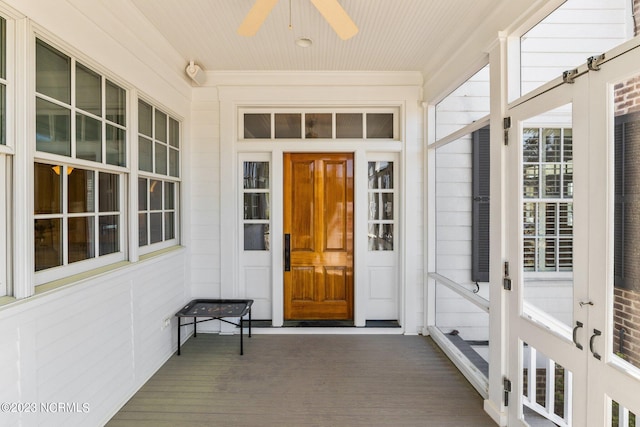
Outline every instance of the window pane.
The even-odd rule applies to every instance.
[[[373,251],[386,250],[393,250],[393,224],[377,224],[369,224],[368,243],[368,248]]]
[[[269,250],[269,224],[244,224],[244,250]]]
[[[152,141],[141,136],[140,135],[138,144],[139,154],[139,170],[153,172],[153,158]]]
[[[41,99],[36,99],[36,150],[39,151],[68,156],[71,154],[71,137],[70,133],[71,113],[69,109],[60,106]]]
[[[0,145],[6,145],[6,87],[2,84],[0,84]]]
[[[172,148],[170,148],[169,151],[169,175],[175,177],[179,177],[179,151]]]
[[[393,162],[368,162],[368,189],[393,189]]]
[[[379,208],[380,204],[379,199],[380,193],[376,192],[369,192],[369,211],[368,220],[379,220]]]
[[[101,121],[95,119],[81,114],[76,114],[76,157],[80,159],[101,162],[102,158],[102,130]]]
[[[34,255],[35,271],[37,271],[62,265],[62,223],[60,218],[52,219],[36,219],[34,228],[35,246]]]
[[[244,114],[244,139],[267,139],[271,138],[271,127],[270,114]]]
[[[609,290],[607,300],[610,311],[608,317],[613,354],[640,369],[640,264],[638,257],[640,250],[640,113],[634,106],[633,99],[638,100],[637,91],[640,73],[636,73],[615,84],[611,91],[611,99],[615,99],[615,109],[611,118],[615,126],[614,138],[609,149],[614,149],[614,196],[612,209],[615,213],[614,218],[613,243],[609,253],[613,252],[614,265],[611,279],[614,286]],[[631,414],[629,414],[629,426],[640,424],[631,424]]]
[[[175,209],[175,184],[171,182],[166,182],[164,183],[165,187],[165,192],[164,209],[167,210],[171,210]]]
[[[180,141],[179,122],[173,118],[169,118],[169,145],[176,148],[180,148]]]
[[[109,164],[119,166],[126,166],[126,135],[125,130],[110,125],[106,125],[106,163]]]
[[[162,181],[154,180],[150,180],[150,186],[149,190],[150,198],[150,210],[162,210],[163,203],[163,199],[162,190],[163,190]]]
[[[34,214],[45,214],[62,213],[61,201],[62,178],[60,175],[61,167],[44,164],[34,164]]]
[[[543,131],[544,149],[542,152],[542,162],[561,162],[561,130],[556,128],[544,128]]]
[[[119,209],[119,175],[107,173],[99,172],[99,212],[117,212]]]
[[[100,256],[120,251],[119,250],[119,216],[116,215],[99,216],[99,228],[100,232],[99,237],[99,254]]]
[[[138,215],[139,237],[139,246],[144,246],[148,244],[147,215],[146,213],[139,213]]]
[[[539,162],[539,129],[535,128],[525,128],[523,131],[523,162]]]
[[[73,217],[68,219],[68,262],[71,263],[95,257],[95,236],[94,229],[95,217]]]
[[[163,142],[167,144],[167,115],[157,110],[155,112],[155,139]]]
[[[244,219],[269,219],[269,193],[244,193]]]
[[[269,162],[244,162],[243,168],[244,170],[244,189],[269,189]]]
[[[393,203],[394,193],[381,193],[382,203],[381,220],[393,220]]]
[[[138,204],[139,202],[138,211],[147,210],[147,180],[143,178],[139,178],[138,181]]]
[[[126,91],[108,80],[106,82],[106,119],[117,124],[125,126],[126,122]]]
[[[161,242],[163,239],[162,235],[163,231],[162,221],[163,217],[163,213],[150,213],[150,244]]]
[[[362,138],[363,134],[363,115],[359,113],[336,113],[336,138]]]
[[[165,212],[165,234],[164,238],[165,240],[169,240],[175,238],[175,228],[174,213],[172,212]]]
[[[69,168],[67,172],[68,176],[68,212],[73,213],[94,212],[95,206],[95,190],[94,171],[78,169],[76,168]]]
[[[166,175],[167,173],[167,146],[161,143],[155,142],[155,173]]]
[[[70,58],[42,41],[37,39],[36,44],[36,91],[41,94],[45,95],[67,104],[71,104],[71,62]]]
[[[102,116],[102,99],[101,76],[80,64],[76,63],[76,107],[97,116]]]
[[[309,139],[318,138],[332,138],[332,114],[323,113],[319,114],[310,113],[305,115],[305,138]]]
[[[367,121],[367,138],[393,138],[393,113],[367,113],[366,117]]]
[[[301,114],[297,113],[298,114],[275,114],[275,138],[301,138]]]
[[[151,106],[143,101],[139,100],[138,103],[138,132],[147,136],[151,138],[153,137],[152,128],[152,120],[153,110]]]

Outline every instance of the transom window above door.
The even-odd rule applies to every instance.
[[[385,109],[366,111],[329,111],[314,110],[309,112],[303,111],[280,111],[246,110],[240,113],[240,131],[241,139],[250,140],[297,139],[375,139],[396,140],[399,136],[397,121],[398,113],[393,109]]]

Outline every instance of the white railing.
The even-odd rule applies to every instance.
[[[571,417],[572,411],[571,407],[572,397],[572,373],[566,369],[564,369],[563,389],[564,393],[562,400],[564,406],[563,411],[564,417],[561,417],[555,413],[556,395],[556,363],[551,359],[541,354],[544,359],[545,381],[545,402],[544,406],[538,403],[537,395],[538,391],[537,376],[538,369],[537,364],[538,357],[537,350],[530,346],[526,346],[524,351],[529,353],[527,372],[527,393],[523,397],[523,404],[541,416],[562,427],[567,427],[571,426]]]

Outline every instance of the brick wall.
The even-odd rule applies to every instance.
[[[614,352],[620,352],[620,336],[619,331],[624,328],[624,335],[622,351],[622,357],[634,365],[640,367],[640,292],[618,288],[616,287],[614,301],[614,321],[615,325],[614,336]]]
[[[615,288],[614,295],[614,352],[621,353],[620,356],[634,365],[640,367],[640,294],[639,290]],[[634,77],[615,86],[615,115],[618,116],[640,111],[640,73]],[[640,0],[634,0],[634,34],[638,35],[640,31]],[[622,349],[620,345],[620,330],[624,330]]]

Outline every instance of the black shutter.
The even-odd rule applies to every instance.
[[[614,270],[614,283],[616,287],[640,291],[640,263],[638,263],[637,255],[640,250],[640,113],[636,112],[616,117],[614,135]]]
[[[472,281],[479,282],[489,282],[489,242],[490,178],[490,134],[489,125],[472,133],[473,170],[472,195],[473,199],[472,210]]]

